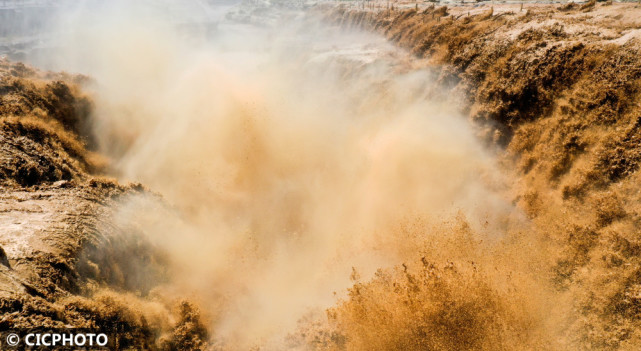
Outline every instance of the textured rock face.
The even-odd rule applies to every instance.
[[[146,349],[200,347],[207,332],[200,322],[198,311],[187,301],[171,300],[158,291],[150,292],[165,280],[163,258],[146,240],[143,234],[133,223],[119,224],[113,218],[121,198],[146,194],[140,186],[122,186],[111,180],[95,176],[104,163],[101,158],[86,149],[92,138],[83,132],[91,106],[90,100],[79,92],[77,84],[85,78],[40,72],[18,63],[0,62],[0,254],[0,330],[20,328],[59,328],[70,327],[99,329],[114,336],[112,347]]]

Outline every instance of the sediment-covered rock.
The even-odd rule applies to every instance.
[[[91,99],[81,93],[80,84],[87,78],[76,76],[41,72],[19,63],[0,60],[0,205],[0,330],[15,330],[19,328],[88,328],[110,335],[110,347],[117,349],[192,349],[202,347],[207,341],[207,330],[201,322],[198,308],[190,302],[162,293],[156,288],[165,280],[166,258],[148,242],[143,232],[133,224],[120,224],[114,218],[120,199],[147,193],[140,185],[122,185],[99,174],[106,163],[103,158],[90,151],[92,139],[88,128]]]

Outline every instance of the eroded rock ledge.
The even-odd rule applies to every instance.
[[[191,349],[200,347],[207,342],[207,333],[197,308],[190,302],[165,294],[159,286],[165,281],[166,258],[145,237],[136,225],[113,220],[120,200],[131,196],[153,196],[139,184],[122,185],[101,175],[107,160],[92,151],[89,116],[92,106],[91,98],[82,93],[80,86],[88,81],[86,77],[42,72],[21,64],[0,59],[0,331],[20,328],[92,328],[111,335],[111,347],[119,349]]]

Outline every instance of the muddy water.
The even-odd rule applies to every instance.
[[[460,115],[457,96],[437,83],[432,71],[377,35],[331,27],[293,10],[262,10],[247,16],[237,12],[228,17],[244,21],[220,20],[214,32],[197,27],[168,25],[164,18],[125,3],[99,13],[82,10],[66,21],[56,65],[91,76],[95,83],[87,87],[95,96],[94,132],[98,150],[112,159],[111,173],[121,181],[137,181],[163,196],[165,205],[144,196],[123,199],[118,220],[139,226],[169,259],[171,280],[164,288],[195,299],[207,313],[213,339],[235,349],[260,345],[276,349],[285,348],[284,340],[304,317],[327,323],[324,310],[336,304],[355,282],[371,280],[376,271],[423,259],[446,263],[451,261],[492,263],[486,269],[496,271],[495,262],[511,262],[507,249],[498,257],[490,255],[504,240],[529,227],[526,219],[502,197],[508,182],[496,169],[492,155],[477,142],[473,126]],[[514,252],[522,260],[509,266],[511,272],[533,264],[517,247]]]

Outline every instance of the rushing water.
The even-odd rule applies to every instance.
[[[160,194],[175,209],[167,213],[146,197],[123,200],[120,220],[139,223],[153,242],[171,258],[172,287],[201,301],[210,318],[214,337],[240,347],[262,344],[282,349],[281,341],[303,316],[332,306],[357,279],[370,280],[377,269],[391,267],[420,257],[431,244],[443,256],[453,252],[451,246],[438,248],[438,240],[448,241],[448,231],[463,221],[472,229],[474,240],[495,243],[514,227],[524,225],[518,213],[499,196],[504,183],[494,169],[493,158],[476,140],[473,127],[459,113],[458,97],[439,84],[431,71],[377,35],[332,27],[292,7],[216,6],[205,11],[184,7],[185,14],[151,2],[110,2],[109,6],[98,3],[68,10],[57,19],[50,51],[27,58],[41,66],[86,74],[94,81],[86,88],[95,96],[94,131],[98,150],[112,159],[112,173],[122,181],[139,181]]]

